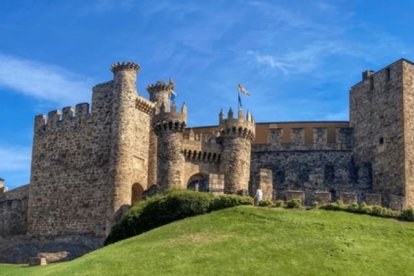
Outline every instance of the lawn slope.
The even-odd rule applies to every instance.
[[[146,233],[111,245],[69,262],[49,265],[45,267],[26,267],[7,265],[0,265],[0,275],[182,275],[360,275],[412,275],[414,268],[414,223],[401,222],[394,220],[340,212],[317,210],[312,211],[258,208],[241,206],[179,221],[159,228]]]

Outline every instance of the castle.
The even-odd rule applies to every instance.
[[[337,200],[365,202],[400,209],[414,205],[414,64],[402,58],[377,72],[369,71],[363,72],[361,81],[352,87],[350,93],[350,122],[316,122],[256,123],[252,114],[241,109],[218,114],[217,126],[187,128],[187,109],[185,105],[179,108],[170,98],[175,84],[160,81],[147,87],[149,100],[136,91],[136,79],[140,66],[130,62],[112,64],[113,80],[93,86],[92,107],[86,103],[49,112],[48,116],[40,115],[35,117],[30,184],[11,191],[5,191],[3,180],[0,181],[0,236],[20,234],[36,236],[89,235],[105,238],[111,227],[128,208],[148,193],[174,187],[188,188],[215,193],[253,194],[256,188],[261,187],[266,198],[281,199],[301,198],[307,204]]]

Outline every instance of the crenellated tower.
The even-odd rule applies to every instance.
[[[164,189],[172,187],[184,187],[184,172],[183,168],[185,159],[182,153],[183,137],[183,132],[186,126],[187,118],[187,108],[184,103],[179,113],[174,102],[170,104],[168,109],[163,103],[160,107],[159,113],[154,116],[153,121],[153,128],[157,136],[157,183]]]
[[[147,85],[147,90],[149,94],[149,100],[155,104],[155,114],[158,114],[162,105],[164,105],[166,111],[168,112],[170,107],[169,100],[172,92],[174,88],[174,83],[170,80],[169,84],[167,84],[163,81],[158,81],[154,84]],[[150,149],[149,164],[148,179],[149,185],[156,184],[157,182],[157,136],[152,128],[150,135]]]
[[[219,126],[221,134],[221,138],[223,147],[220,172],[223,173],[225,178],[225,183],[224,192],[233,194],[235,193],[242,194],[246,194],[248,190],[248,184],[250,176],[250,167],[251,145],[255,137],[255,123],[252,114],[248,111],[245,117],[242,109],[238,109],[238,116],[236,119],[232,110],[230,107],[227,118],[226,120],[222,111],[219,113]]]
[[[113,86],[113,102],[112,139],[111,153],[113,165],[111,167],[114,178],[113,212],[118,213],[122,213],[124,207],[138,200],[143,191],[148,188],[148,173],[149,153],[150,133],[151,121],[155,108],[154,104],[139,95],[136,86],[136,82],[137,74],[140,69],[140,65],[130,62],[114,63],[111,68],[114,75]]]
[[[151,99],[149,100],[155,103],[156,110],[156,113],[158,113],[162,104],[163,105],[165,106],[167,113],[169,110],[169,99],[174,88],[174,85],[170,79],[170,84],[167,84],[163,81],[158,81],[154,84],[151,84],[147,86],[147,90]]]

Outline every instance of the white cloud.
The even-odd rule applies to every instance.
[[[0,172],[5,173],[3,172],[23,171],[27,171],[30,167],[31,153],[31,149],[26,147],[6,146],[0,146],[0,157],[1,159]]]
[[[15,92],[43,100],[56,103],[73,104],[84,101],[88,101],[90,97],[91,84],[85,77],[79,76],[64,69],[56,66],[40,63],[35,61],[27,60],[12,56],[0,54],[0,86],[8,88]]]
[[[329,43],[321,43],[317,42],[300,49],[295,49],[281,55],[268,55],[253,51],[248,52],[249,55],[253,55],[257,63],[272,68],[278,69],[285,74],[296,73],[309,73],[318,68],[324,57],[341,53],[345,51],[340,45],[333,42]]]

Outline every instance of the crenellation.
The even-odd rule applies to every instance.
[[[327,128],[314,128],[313,131],[313,148],[316,149],[324,149],[326,148],[328,144],[327,133]]]
[[[49,130],[52,127],[57,127],[59,122],[61,121],[62,115],[62,111],[58,109],[56,110],[50,111],[48,114],[48,122]]]
[[[74,111],[73,107],[69,106],[70,107],[64,107],[62,110],[62,121],[65,122],[72,122],[73,119],[75,115],[75,111]]]
[[[291,145],[297,149],[303,149],[305,145],[305,132],[304,128],[294,128],[292,129],[291,138]]]
[[[88,118],[90,114],[90,112],[89,103],[80,103],[75,106],[75,117],[79,119],[77,120],[83,120]]]
[[[335,129],[335,133],[337,149],[342,150],[352,150],[352,138],[353,132],[352,128],[337,128]]]
[[[40,134],[44,132],[47,122],[47,116],[45,114],[42,114],[35,116],[34,129],[34,133],[36,134]]]

